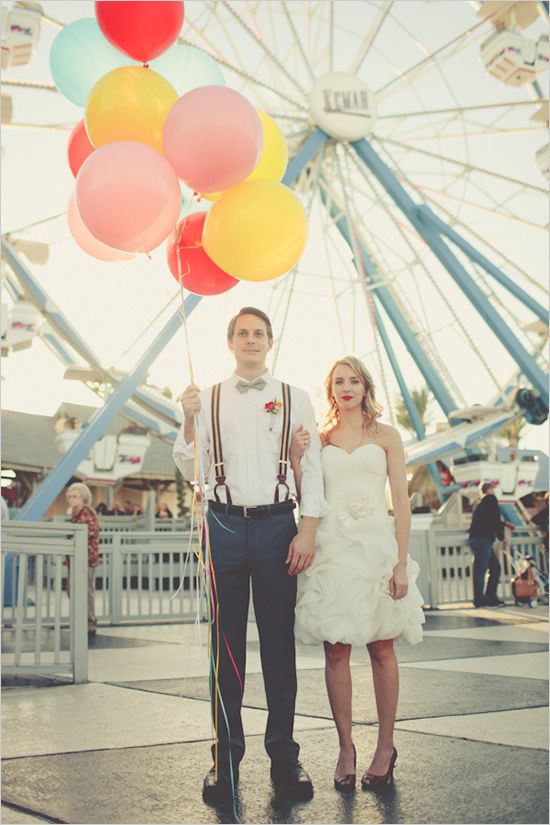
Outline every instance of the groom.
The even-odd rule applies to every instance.
[[[236,362],[235,372],[223,382],[201,392],[191,383],[182,395],[184,422],[174,445],[174,461],[186,479],[193,481],[195,418],[208,492],[208,525],[218,607],[212,621],[211,636],[213,662],[219,656],[218,695],[213,687],[212,710],[217,729],[218,771],[213,766],[203,782],[203,799],[214,803],[231,795],[231,785],[238,782],[239,764],[246,750],[241,714],[245,675],[247,622],[249,606],[250,584],[259,636],[262,670],[269,713],[264,743],[271,762],[271,776],[277,790],[293,798],[308,799],[313,795],[312,781],[298,760],[299,746],[292,738],[297,684],[293,627],[297,574],[308,568],[313,560],[318,517],[325,514],[319,444],[311,401],[304,391],[275,380],[266,368],[266,359],[274,340],[269,316],[257,308],[245,307],[228,323],[227,340]],[[299,529],[294,518],[295,488],[289,462],[289,447],[293,432],[301,425],[312,434],[312,446],[304,455]],[[215,759],[216,744],[211,748]]]

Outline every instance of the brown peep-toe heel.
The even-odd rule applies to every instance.
[[[397,751],[394,746],[387,773],[382,775],[378,775],[368,772],[364,774],[361,780],[361,785],[363,789],[368,789],[374,787],[385,785],[389,785],[393,783],[393,772],[397,757]]]
[[[350,790],[355,788],[356,784],[356,767],[357,757],[355,745],[353,745],[354,757],[354,773],[348,774],[341,777],[334,777],[334,785],[337,790],[345,791]]]

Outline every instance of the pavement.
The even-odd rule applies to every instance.
[[[89,684],[74,685],[52,680],[5,680],[2,691],[2,823],[11,823],[387,823],[548,823],[548,607],[477,609],[465,606],[426,612],[425,639],[419,646],[397,645],[401,686],[395,741],[399,752],[394,785],[379,791],[336,792],[332,783],[338,745],[324,686],[324,663],[322,647],[297,646],[298,692],[295,731],[303,762],[315,784],[313,800],[294,804],[276,796],[269,780],[269,763],[262,744],[267,715],[256,628],[250,623],[243,715],[247,745],[235,808],[229,803],[213,808],[202,803],[201,782],[210,765],[211,729],[208,694],[208,672],[205,625],[174,624],[102,627],[89,654]],[[376,742],[376,716],[368,654],[358,647],[352,654],[354,737],[358,752],[358,773],[367,767]]]

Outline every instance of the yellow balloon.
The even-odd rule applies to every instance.
[[[260,179],[279,181],[283,178],[288,162],[288,152],[285,137],[273,119],[263,111],[256,110],[262,124],[264,139],[262,152],[255,168],[244,181]],[[202,193],[202,196],[210,201],[216,201],[223,192],[215,192],[213,193]]]
[[[246,180],[269,180],[280,181],[284,175],[288,162],[288,152],[285,137],[273,119],[263,111],[257,110],[258,115],[262,123],[264,138],[262,153],[256,166]]]
[[[130,140],[146,144],[163,154],[162,134],[164,123],[172,107],[178,99],[178,94],[168,81],[150,68],[139,66],[129,66],[116,69],[103,76],[92,89],[88,97],[85,114],[85,125],[90,141],[96,148],[110,142]]]
[[[248,180],[223,192],[208,214],[203,231],[203,246],[208,256],[227,273],[241,280],[256,281],[265,281],[281,276],[294,266],[305,248],[307,237],[307,218],[304,208],[295,194],[281,183],[271,180]]]

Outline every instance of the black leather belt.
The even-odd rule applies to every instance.
[[[272,515],[277,515],[284,512],[293,510],[296,506],[296,502],[291,500],[273,504],[252,506],[242,506],[209,500],[208,507],[216,512],[222,512],[226,514],[240,516],[246,518],[266,518]]]

